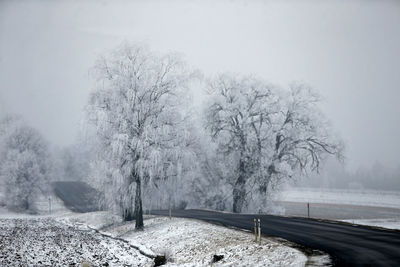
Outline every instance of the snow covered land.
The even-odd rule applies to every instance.
[[[52,218],[45,218],[6,219],[0,219],[0,266],[79,266],[87,262],[96,266],[106,266],[110,265],[119,266],[143,266],[150,263],[150,259],[142,255],[136,250],[131,249],[129,245],[121,241],[105,237],[93,231],[86,231],[78,230],[74,227],[63,224]]]
[[[106,212],[96,212],[79,214],[70,212],[61,212],[51,215],[25,215],[8,212],[1,207],[0,214],[0,266],[16,265],[29,266],[43,265],[48,266],[80,266],[87,262],[91,266],[153,266],[154,262],[153,256],[164,255],[168,258],[167,266],[209,266],[215,254],[224,255],[223,259],[214,265],[219,266],[304,266],[308,259],[302,252],[271,238],[263,238],[261,244],[255,243],[253,234],[195,220],[161,217],[146,215],[144,219],[146,227],[143,231],[136,231],[134,222],[123,222],[119,217]]]
[[[354,224],[365,225],[378,227],[390,229],[395,229],[400,230],[400,218],[386,218],[382,219],[376,218],[378,219],[363,219],[347,220],[343,220],[341,221],[346,222]]]
[[[396,208],[400,208],[400,191],[361,190],[330,189],[319,188],[293,188],[284,190],[280,194],[280,200],[282,201],[320,203],[344,204],[355,205]]]
[[[152,266],[162,264],[173,266],[234,266],[395,265],[400,259],[397,246],[400,232],[349,224],[363,224],[400,230],[400,141],[398,73],[400,58],[400,5],[374,3],[382,1],[329,1],[316,5],[310,1],[186,1],[128,1],[124,0],[80,1],[0,1],[0,198],[0,266]],[[254,240],[253,223],[265,234],[262,241]],[[312,188],[284,188],[285,186],[324,187],[375,190],[352,190]]]
[[[144,219],[146,227],[144,231],[136,231],[134,223],[122,223],[117,216],[113,216],[106,212],[95,212],[83,214],[70,214],[59,218],[62,222],[82,228],[86,226],[90,229],[98,229],[103,234],[115,238],[126,240],[133,246],[138,248],[144,253],[150,255],[166,255],[168,260],[167,266],[209,266],[214,255],[224,255],[224,259],[214,264],[226,266],[304,266],[307,261],[307,257],[299,251],[271,238],[263,238],[261,245],[255,242],[253,234],[242,231],[226,228],[195,220],[152,216],[147,214]]]
[[[284,190],[280,194],[279,199],[281,203],[286,209],[285,214],[289,216],[306,216],[307,212],[305,203],[310,203],[310,217],[339,220],[355,224],[367,225],[381,227],[391,229],[400,229],[400,192],[396,191],[360,190],[326,189],[319,188],[293,188]]]

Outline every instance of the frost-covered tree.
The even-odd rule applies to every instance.
[[[0,167],[4,160],[1,156],[5,153],[5,142],[10,132],[12,132],[17,124],[21,122],[21,118],[17,116],[7,114],[9,115],[3,115],[0,117]],[[7,178],[0,175],[0,189],[1,191],[0,195],[4,196],[7,189],[5,185],[5,178]],[[5,204],[4,200],[0,199],[0,204]]]
[[[181,209],[185,208],[191,198],[190,193],[190,182],[197,173],[196,157],[193,148],[197,141],[187,124],[182,120],[180,121],[176,121],[176,125],[173,130],[174,132],[174,136],[168,146],[163,149],[159,163],[161,169],[153,177],[147,176],[145,180],[147,194],[145,198],[148,202],[146,206],[151,208],[153,206],[160,208],[166,208]]]
[[[41,135],[34,129],[26,125],[22,120],[12,116],[7,116],[0,123],[1,142],[0,157],[0,176],[6,187],[6,203],[9,208],[20,210],[34,210],[33,203],[38,194],[44,191],[48,184],[50,169],[50,160],[47,143]]]
[[[97,79],[96,88],[91,94],[87,108],[89,121],[95,125],[103,156],[101,162],[107,171],[104,175],[106,184],[111,185],[113,193],[117,198],[116,202],[120,209],[125,220],[136,219],[136,228],[141,229],[143,225],[142,189],[143,183],[161,176],[165,170],[164,159],[169,157],[165,154],[173,153],[177,143],[182,137],[177,125],[181,119],[178,109],[179,98],[181,90],[185,88],[190,76],[186,71],[185,64],[174,55],[158,55],[143,46],[132,45],[125,43],[110,53],[100,58],[95,65],[95,72]]]
[[[318,170],[321,162],[327,154],[341,156],[341,144],[332,137],[328,124],[317,106],[319,99],[309,88],[303,85],[293,85],[286,91],[251,77],[236,77],[226,74],[217,77],[208,84],[209,97],[206,109],[206,126],[217,145],[217,153],[223,156],[223,162],[235,170],[228,179],[232,185],[233,207],[233,212],[241,212],[249,196],[259,195],[262,201],[257,204],[262,212],[265,208],[268,190],[276,182],[310,171]]]

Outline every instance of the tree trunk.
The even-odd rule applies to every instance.
[[[259,209],[259,213],[261,213],[266,210],[264,209],[267,207],[268,189],[269,184],[271,180],[274,168],[273,165],[270,165],[268,169],[267,175],[268,176],[263,179],[259,188],[261,199],[262,200]]]
[[[135,205],[135,215],[136,221],[135,228],[138,229],[143,229],[144,226],[143,221],[143,211],[142,206],[141,187],[141,178],[136,174],[136,186]]]
[[[259,188],[260,194],[264,195],[265,196],[267,195],[269,183],[270,182],[271,174],[268,173],[267,176],[262,182]]]
[[[270,179],[270,176],[268,175],[267,179],[262,182],[264,183],[260,186],[260,190],[261,200],[260,206],[258,210],[258,213],[265,213],[268,203],[267,204],[268,196],[268,187]]]
[[[135,172],[132,172],[129,178],[129,184],[127,193],[129,198],[128,204],[127,202],[126,204],[122,197],[121,202],[123,218],[124,221],[131,221],[135,220],[135,215],[133,207],[134,206],[133,193],[131,189],[131,187],[132,183],[136,181]]]
[[[133,197],[130,197],[130,201],[127,207],[124,207],[123,212],[123,220],[126,221],[130,221],[135,220],[135,215],[133,211]],[[132,193],[130,192],[129,192],[130,194]]]
[[[246,182],[245,171],[244,162],[241,160],[239,164],[239,176],[236,182],[235,183],[233,191],[233,212],[236,213],[241,213],[245,200],[246,191],[245,186]]]

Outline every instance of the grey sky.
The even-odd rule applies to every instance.
[[[21,114],[53,143],[63,145],[72,143],[77,133],[91,83],[88,71],[98,54],[117,45],[123,40],[147,42],[153,50],[182,52],[190,63],[208,74],[225,71],[254,73],[274,83],[284,86],[293,81],[304,81],[316,89],[326,98],[322,107],[338,132],[347,142],[348,166],[353,169],[361,165],[367,166],[378,160],[390,168],[400,164],[399,154],[400,118],[400,2],[395,1],[248,1],[127,1],[0,1],[0,112],[15,112]]]

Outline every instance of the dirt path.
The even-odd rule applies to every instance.
[[[149,266],[152,260],[144,256],[124,242],[110,238],[105,237],[93,231],[85,231],[69,226],[50,218],[31,218],[27,219],[0,219],[0,266],[80,266],[81,263],[86,262],[90,263],[94,266]]]

